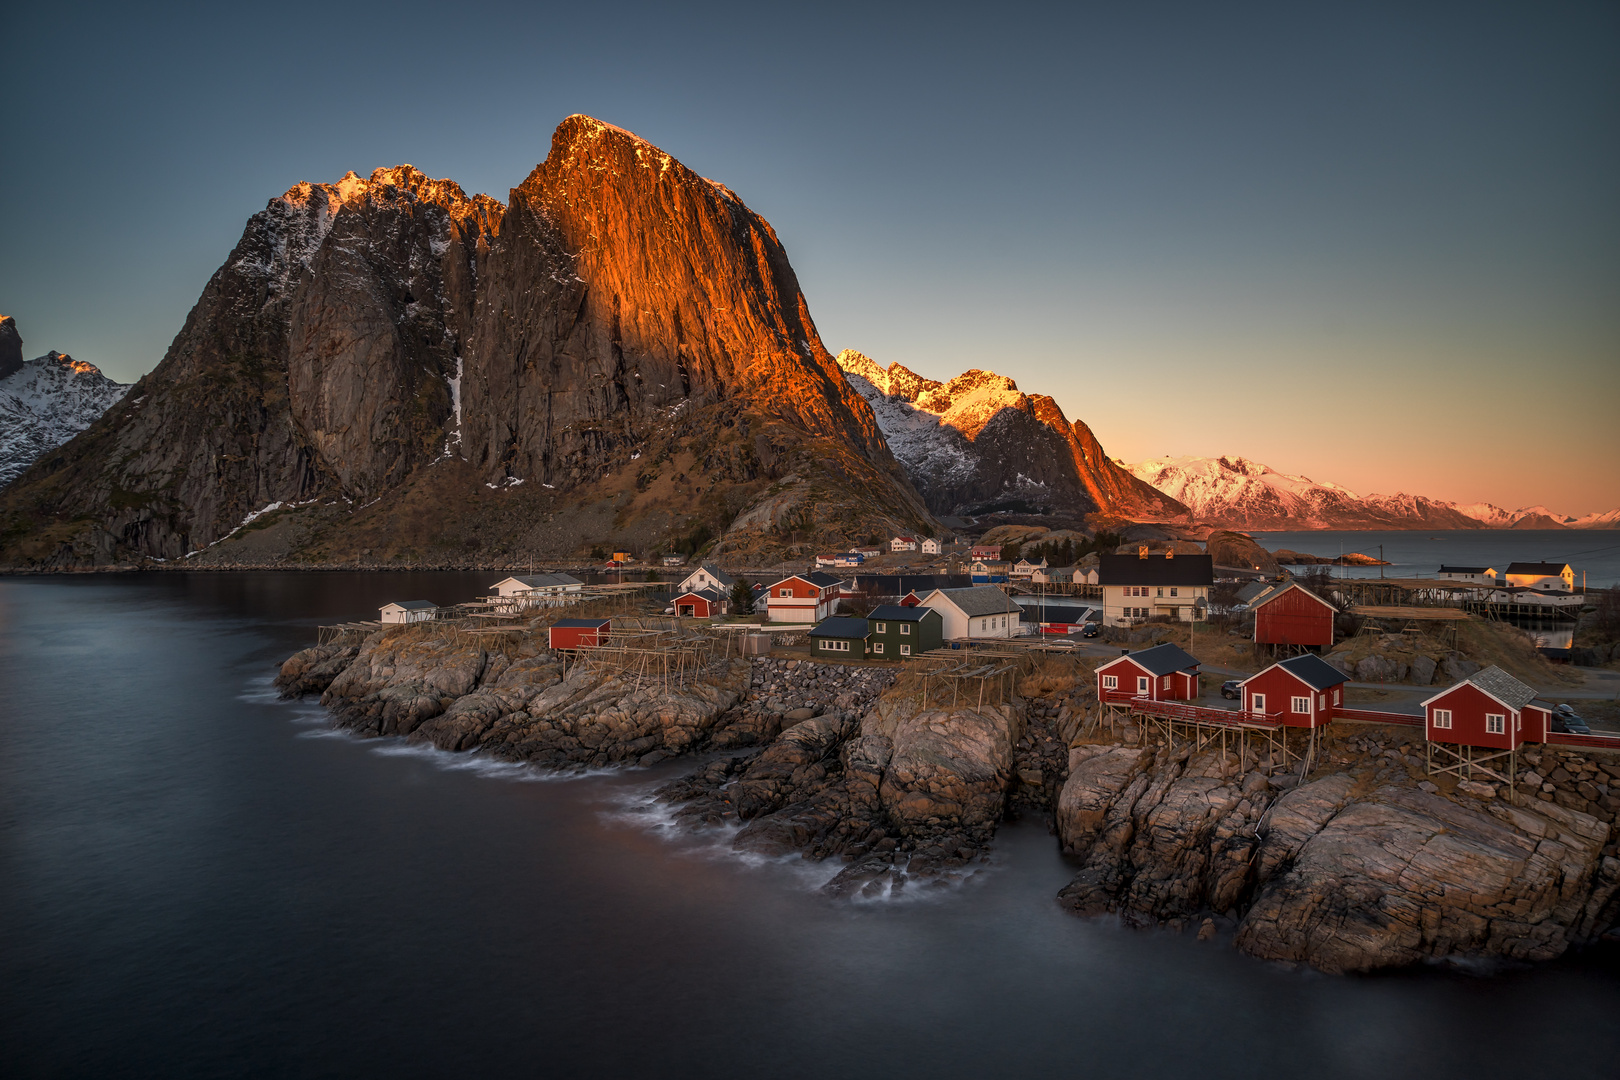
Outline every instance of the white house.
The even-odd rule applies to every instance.
[[[1496,584],[1497,572],[1494,568],[1479,566],[1457,566],[1441,565],[1438,572],[1439,578],[1485,585]]]
[[[1038,564],[1022,558],[1011,566],[1010,575],[1013,579],[1028,580],[1038,570],[1047,568],[1047,561],[1043,558]]]
[[[702,564],[676,586],[676,593],[696,592],[706,589],[714,590],[723,594],[729,594],[735,583],[735,579],[721,570],[715,564]]]
[[[922,554],[938,555],[943,553],[944,549],[944,542],[940,539],[929,537],[931,538],[924,538],[921,542],[921,550]]]
[[[504,606],[526,607],[551,601],[570,593],[580,593],[583,588],[583,582],[567,573],[544,573],[509,577],[491,587],[491,591],[501,600],[512,602]]]
[[[792,575],[769,585],[766,598],[767,622],[802,624],[818,623],[834,614],[838,603],[841,581],[835,576],[817,571],[801,575]]]
[[[917,551],[919,547],[919,541],[917,537],[913,536],[900,535],[890,539],[890,552],[900,552]]]
[[[390,603],[380,607],[380,621],[386,624],[396,624],[411,623],[431,620],[438,606],[431,601],[411,600]]]
[[[1043,566],[1033,569],[1029,576],[1031,584],[1069,584],[1073,582],[1075,573],[1075,567],[1047,567]]]
[[[1105,626],[1131,625],[1154,616],[1170,616],[1186,623],[1201,618],[1207,607],[1209,589],[1213,583],[1213,559],[1207,554],[1152,553],[1143,546],[1136,555],[1103,554],[1099,561],[1099,582],[1102,587]]]
[[[941,614],[944,639],[1008,638],[1024,634],[1026,629],[1020,618],[1021,608],[1001,590],[992,586],[933,590],[921,599],[920,606],[929,607]]]
[[[1544,591],[1573,592],[1573,570],[1569,565],[1544,562],[1513,562],[1508,566],[1499,583],[1515,587],[1531,588]]]
[[[661,557],[661,565],[669,567],[678,566],[684,564],[686,560],[685,557],[679,554],[668,554]]]

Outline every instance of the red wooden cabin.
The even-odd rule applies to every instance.
[[[1510,750],[1526,742],[1545,742],[1550,728],[1552,705],[1535,700],[1536,690],[1492,665],[1424,701],[1425,737],[1432,742]]]
[[[1096,671],[1098,696],[1101,701],[1127,701],[1134,697],[1146,697],[1152,700],[1196,700],[1199,695],[1199,661],[1174,644],[1167,643],[1134,653],[1126,654],[1099,666]]]
[[[1258,644],[1331,648],[1334,638],[1334,619],[1336,611],[1333,605],[1296,583],[1290,583],[1261,600],[1254,606],[1255,624],[1254,641]]]
[[[1343,684],[1349,680],[1347,676],[1315,655],[1305,654],[1278,662],[1240,683],[1243,711],[1271,715],[1281,714],[1284,726],[1310,728],[1324,727],[1333,717],[1334,710],[1343,704]]]
[[[549,629],[549,647],[553,649],[567,649],[597,646],[601,644],[606,635],[611,629],[611,619],[561,619]]]
[[[674,611],[677,617],[709,618],[725,614],[728,604],[727,599],[714,590],[705,589],[685,592],[675,597],[673,603]]]

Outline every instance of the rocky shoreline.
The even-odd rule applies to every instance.
[[[1368,971],[1442,959],[1547,960],[1610,935],[1620,920],[1620,860],[1611,826],[1620,805],[1620,764],[1550,746],[1526,751],[1519,787],[1427,778],[1408,731],[1349,724],[1325,737],[1304,777],[1297,763],[1157,742],[1132,724],[1112,733],[1100,725],[1088,674],[1071,659],[1049,659],[1025,671],[1007,699],[969,706],[924,706],[916,680],[892,666],[765,657],[714,661],[684,685],[667,687],[554,655],[529,633],[472,639],[423,624],[377,631],[358,645],[313,646],[284,662],[276,684],[286,697],[319,694],[338,726],[364,736],[393,736],[553,769],[648,766],[677,756],[704,755],[693,773],[660,786],[655,796],[693,831],[730,827],[738,850],[842,862],[824,889],[833,897],[874,897],[958,880],[987,858],[999,823],[1019,813],[1045,816],[1078,871],[1056,900],[1071,911],[1228,940],[1248,955],[1336,972]]]

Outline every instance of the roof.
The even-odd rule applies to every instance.
[[[1314,654],[1303,654],[1281,661],[1274,666],[1281,667],[1314,689],[1320,691],[1329,689],[1349,681],[1349,677]]]
[[[692,596],[702,598],[711,603],[718,603],[722,601],[723,597],[721,593],[713,589],[704,588],[706,589],[688,590],[677,595],[674,599],[678,601],[681,597]]]
[[[1153,675],[1160,676],[1197,668],[1200,662],[1189,654],[1172,643],[1166,643],[1145,650],[1120,656],[1114,661],[1129,660]]]
[[[1151,553],[1146,559],[1136,555],[1102,554],[1099,559],[1099,583],[1103,585],[1142,585],[1207,586],[1213,583],[1213,561],[1210,555],[1177,554],[1173,558]]]
[[[405,601],[395,601],[382,606],[387,607],[396,607],[411,611],[436,609],[438,605],[431,601],[419,600],[409,600]]]
[[[531,589],[583,584],[580,580],[566,573],[541,573],[543,574],[522,575],[509,577],[496,584],[503,584],[507,581],[515,581]]]
[[[1331,612],[1338,612],[1333,604],[1296,582],[1290,582],[1267,594],[1263,594],[1263,598],[1251,602],[1251,608],[1257,609],[1266,605],[1279,598],[1285,593],[1291,590],[1298,590],[1325,607]]]
[[[1536,562],[1513,562],[1507,568],[1505,573],[1512,575],[1560,576],[1569,567],[1564,563]]]
[[[734,584],[734,579],[723,571],[716,565],[708,563],[700,565],[699,570],[703,571],[723,585],[729,587]]]
[[[969,617],[1018,612],[1020,608],[1003,591],[992,586],[979,586],[968,588],[939,589],[934,592],[946,599]]]
[[[1473,574],[1477,575],[1489,572],[1492,568],[1484,566],[1460,566],[1440,565],[1438,573],[1452,573]]]
[[[575,618],[571,619],[559,619],[551,628],[599,628],[610,625],[611,619],[586,619]]]
[[[867,620],[920,622],[928,613],[939,614],[928,607],[907,607],[896,605],[882,605],[872,610],[867,616]]]
[[[1238,601],[1246,604],[1251,603],[1257,598],[1266,594],[1278,587],[1278,583],[1262,580],[1257,580],[1249,583],[1238,589],[1236,594]]]
[[[1513,709],[1521,709],[1537,696],[1537,692],[1531,687],[1497,667],[1493,665],[1471,675],[1467,681]]]
[[[819,587],[828,587],[841,584],[841,578],[819,571],[813,571],[808,573],[788,575],[773,584],[796,579],[808,582]]]
[[[825,619],[809,632],[809,637],[825,637],[851,639],[865,639],[869,633],[867,621],[861,618],[840,616]]]

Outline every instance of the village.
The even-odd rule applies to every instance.
[[[1515,797],[1526,745],[1557,745],[1612,752],[1620,749],[1619,679],[1597,670],[1589,687],[1567,665],[1570,649],[1544,648],[1519,625],[1574,624],[1587,601],[1569,565],[1526,561],[1499,568],[1441,565],[1433,578],[1344,578],[1223,566],[1181,543],[1148,542],[1092,553],[1070,565],[1053,568],[1044,557],[1002,559],[1004,547],[897,535],[887,543],[822,557],[799,572],[730,572],[711,562],[687,569],[678,555],[661,557],[655,569],[681,574],[677,581],[635,580],[631,553],[618,551],[597,573],[552,571],[509,576],[491,583],[486,595],[449,607],[407,599],[383,605],[378,619],[320,628],[322,642],[349,640],[392,624],[448,620],[466,637],[509,634],[521,625],[542,626],[546,647],[558,655],[679,683],[715,658],[764,657],[837,665],[919,668],[959,695],[964,677],[976,678],[978,698],[1035,658],[1067,659],[1093,683],[1099,725],[1116,734],[1128,723],[1192,743],[1263,747],[1278,762],[1308,773],[1322,733],[1330,725],[1394,725],[1421,745],[1425,773]],[[936,560],[919,566],[905,561],[915,553]]]

